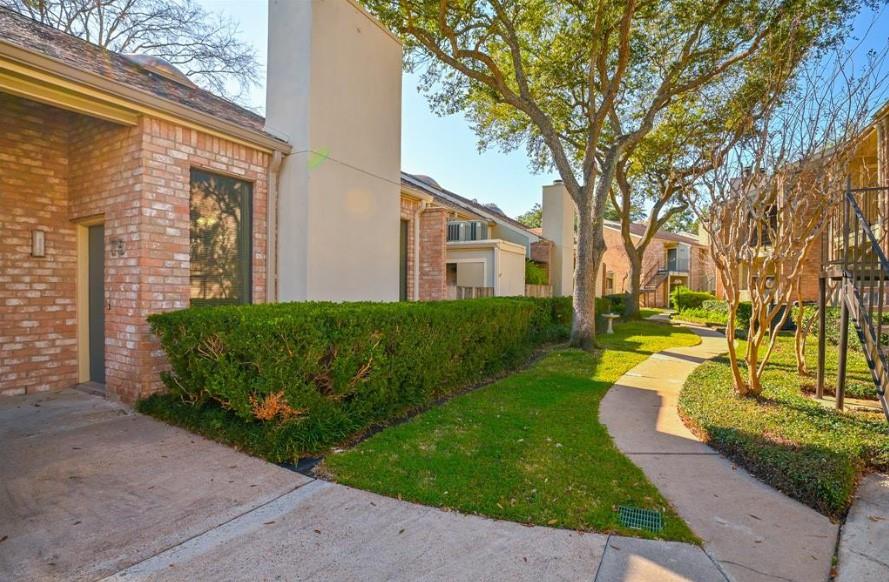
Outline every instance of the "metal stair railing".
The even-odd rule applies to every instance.
[[[838,290],[841,307],[839,368],[836,395],[837,408],[843,408],[848,341],[848,323],[852,322],[872,374],[878,398],[884,413],[889,421],[889,403],[886,398],[889,385],[889,333],[883,334],[883,323],[889,289],[889,261],[884,250],[889,203],[889,188],[866,188],[853,190],[847,185],[840,211],[827,230],[827,240],[832,256],[831,264],[841,269]]]
[[[643,283],[640,290],[642,295],[645,299],[646,305],[652,305],[649,301],[649,294],[655,296],[657,289],[666,278],[668,274],[668,272],[661,261],[648,269],[642,279]]]

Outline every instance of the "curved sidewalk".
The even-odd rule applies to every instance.
[[[698,346],[670,349],[654,354],[621,377],[605,396],[600,406],[600,420],[607,428],[618,448],[632,459],[670,502],[695,533],[704,540],[704,548],[731,579],[741,581],[792,580],[809,582],[828,579],[837,539],[838,526],[820,514],[759,481],[701,442],[684,426],[677,412],[679,393],[688,375],[701,363],[725,352],[725,337],[711,330],[688,326],[703,339]]]

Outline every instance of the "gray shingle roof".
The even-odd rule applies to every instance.
[[[38,22],[26,16],[5,8],[0,8],[0,40],[25,50],[57,60],[76,69],[86,71],[198,111],[264,134],[264,117],[199,88],[183,84],[163,75],[153,72],[121,54],[106,49]]]

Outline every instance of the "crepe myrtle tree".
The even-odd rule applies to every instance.
[[[823,230],[833,208],[841,201],[851,147],[866,125],[870,100],[877,86],[870,72],[855,78],[842,71],[848,60],[838,55],[831,66],[823,59],[812,61],[798,73],[791,94],[766,104],[764,115],[752,135],[733,146],[722,163],[700,177],[691,199],[709,239],[711,252],[729,308],[726,336],[734,387],[739,396],[758,396],[763,390],[761,378],[776,343],[777,335],[792,312],[791,303],[799,294],[800,279],[807,265],[804,260]],[[745,352],[740,358],[735,343],[738,308],[744,298],[752,305]]]
[[[585,348],[595,347],[595,279],[604,252],[603,215],[619,159],[650,132],[664,110],[677,98],[700,91],[736,69],[756,70],[752,62],[770,60],[770,53],[790,44],[805,48],[834,38],[862,0],[691,0],[654,2],[642,0],[362,0],[371,12],[403,39],[407,67],[423,70],[421,86],[427,93],[434,111],[443,114],[464,112],[479,138],[481,148],[497,144],[505,151],[525,146],[534,169],[556,168],[579,214],[573,308],[572,345]],[[609,122],[617,107],[624,122],[619,128]]]

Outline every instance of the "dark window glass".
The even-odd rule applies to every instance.
[[[244,181],[199,170],[191,170],[190,223],[191,268],[190,273],[191,301],[194,305],[206,304],[249,303],[251,299],[251,279],[252,230],[251,225],[252,185]]]

